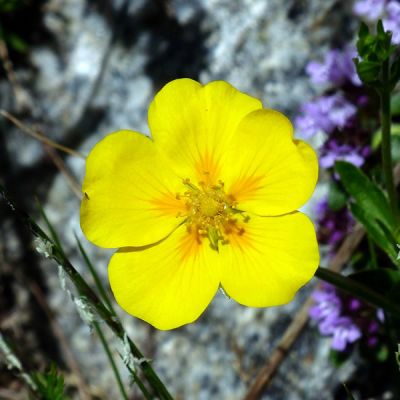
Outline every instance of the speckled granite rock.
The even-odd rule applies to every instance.
[[[35,49],[32,60],[37,70],[35,85],[35,115],[40,115],[45,129],[54,137],[86,152],[107,133],[123,128],[129,128],[148,133],[146,111],[154,92],[171,79],[185,76],[206,81],[221,79],[229,81],[238,88],[262,99],[265,104],[293,115],[302,101],[311,97],[313,91],[303,69],[307,61],[322,54],[332,41],[339,42],[351,37],[348,6],[337,1],[247,0],[240,2],[228,0],[172,0],[168,2],[124,1],[92,2],[73,1],[51,1],[45,23],[54,36],[54,45]],[[288,306],[261,310],[242,307],[219,293],[202,317],[196,323],[174,331],[159,332],[121,312],[124,322],[133,339],[138,342],[172,392],[180,399],[241,399],[257,371],[262,366],[299,306],[309,293],[312,284],[305,288]],[[309,328],[301,337],[281,367],[275,379],[263,398],[293,400],[330,399],[331,390],[344,379],[352,365],[338,372],[330,365],[327,356],[329,344]],[[56,268],[47,267],[50,285],[53,289],[51,301],[86,376],[103,390],[106,398],[118,398],[117,388],[97,340],[81,322],[65,292],[60,292]],[[62,229],[63,240],[77,266],[86,274],[81,260],[77,257],[73,232],[82,237],[79,227],[79,203],[69,190],[62,176],[57,176],[49,193],[46,208],[53,223]],[[84,242],[105,282],[108,253]],[[79,179],[84,175],[84,164],[80,159],[67,158],[68,165]],[[118,343],[114,343],[115,352],[121,350]]]

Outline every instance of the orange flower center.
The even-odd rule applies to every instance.
[[[224,244],[229,244],[229,235],[234,234],[242,235],[244,232],[244,228],[239,226],[238,216],[242,216],[245,223],[250,219],[236,208],[238,204],[233,197],[226,194],[224,190],[224,185],[221,181],[216,185],[210,185],[200,182],[198,186],[192,184],[189,179],[185,179],[183,183],[189,189],[182,194],[178,194],[177,198],[185,202],[186,213],[185,214],[187,228],[188,232],[195,235],[200,244],[203,238],[208,238],[212,249],[218,251],[219,243]]]

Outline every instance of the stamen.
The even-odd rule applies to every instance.
[[[186,217],[187,230],[191,234],[195,234],[199,244],[203,243],[201,238],[207,238],[213,250],[219,251],[219,245],[225,245],[229,244],[229,235],[233,234],[242,235],[246,232],[243,226],[239,226],[237,216],[241,217],[243,222],[247,224],[249,217],[242,211],[237,209],[237,203],[233,196],[226,194],[224,190],[224,184],[221,180],[215,185],[210,185],[201,180],[196,187],[189,179],[184,179],[183,184],[189,189],[182,194],[177,193],[175,198],[185,202],[186,213],[179,215]]]

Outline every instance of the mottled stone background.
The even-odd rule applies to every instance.
[[[47,3],[32,29],[40,31],[26,61],[15,66],[17,78],[25,94],[25,109],[18,109],[9,83],[3,76],[0,81],[0,107],[13,112],[27,124],[34,125],[52,139],[86,153],[101,138],[112,131],[127,128],[147,133],[147,107],[155,92],[173,78],[190,77],[205,82],[217,79],[227,80],[239,89],[262,99],[264,103],[294,117],[300,104],[314,96],[313,88],[303,70],[309,60],[319,58],[332,46],[339,46],[351,40],[358,25],[351,14],[351,2],[331,0],[157,0],[108,1],[52,0]],[[218,294],[203,316],[194,324],[169,332],[156,331],[144,323],[120,312],[127,329],[178,399],[241,399],[259,370],[313,286],[309,284],[288,306],[268,309],[245,308]],[[26,280],[22,275],[35,280],[47,294],[51,305],[86,378],[104,399],[118,399],[118,392],[110,368],[97,338],[81,320],[67,294],[61,290],[55,264],[44,261],[34,252],[30,237],[5,210],[1,209],[1,243],[3,250],[2,282],[11,281],[1,295],[0,314],[10,326],[9,310],[16,312],[21,340],[29,340],[51,357],[62,358],[57,343],[33,297],[23,291]],[[43,202],[49,217],[58,230],[73,262],[84,275],[89,275],[76,251],[75,232],[82,239],[100,274],[107,283],[107,263],[110,253],[96,248],[84,240],[79,227],[79,203],[41,145],[1,118],[0,123],[0,159],[2,180],[21,205],[35,214],[35,195]],[[308,326],[286,358],[263,399],[305,400],[334,399],[334,392],[353,370],[351,361],[336,370],[328,360],[329,342],[319,337],[313,326]],[[66,156],[65,161],[79,181],[84,176],[84,161]],[[118,342],[112,344],[116,355],[122,350]],[[126,371],[121,363],[124,379],[128,382]]]

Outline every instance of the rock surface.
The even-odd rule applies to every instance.
[[[313,89],[304,72],[305,64],[311,59],[321,57],[330,45],[347,41],[352,34],[350,6],[337,1],[249,0],[238,2],[229,0],[113,1],[84,2],[79,0],[52,0],[48,6],[44,23],[53,36],[53,45],[44,44],[32,51],[32,62],[36,71],[35,76],[19,77],[31,85],[35,100],[31,110],[32,121],[38,123],[47,135],[85,153],[101,138],[112,131],[128,128],[147,133],[147,107],[155,92],[169,80],[180,77],[189,77],[205,82],[217,79],[227,80],[239,89],[262,99],[265,104],[293,116],[302,102],[312,97]],[[268,309],[244,308],[219,293],[198,322],[171,332],[153,331],[148,325],[121,312],[126,328],[147,356],[152,358],[154,367],[177,399],[242,399],[256,373],[265,362],[298,308],[313,287],[311,283],[288,306]],[[330,394],[352,369],[350,363],[338,371],[328,362],[329,342],[319,338],[314,328],[308,327],[286,358],[272,384],[264,394],[264,399],[307,400],[332,398]],[[46,264],[46,274],[51,291],[51,303],[88,380],[100,388],[106,398],[118,398],[117,387],[98,340],[82,322],[67,294],[60,290],[56,269]],[[109,252],[99,249],[84,241],[79,226],[79,201],[74,197],[62,175],[53,174],[47,198],[46,208],[49,218],[59,230],[64,244],[76,266],[86,275],[84,264],[77,254],[74,232],[81,238],[105,282]],[[31,165],[43,157],[41,145],[17,133],[16,138],[8,141],[8,150],[16,169]],[[68,157],[67,164],[79,181],[83,178],[84,166],[83,160]],[[115,353],[122,350],[119,343],[113,343]],[[126,382],[129,377],[121,365]]]

